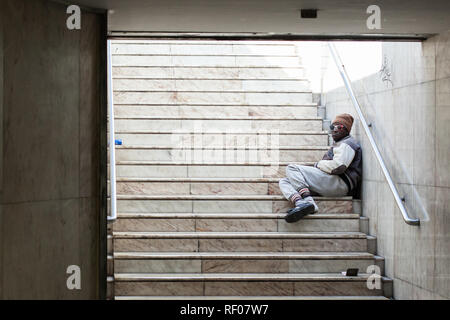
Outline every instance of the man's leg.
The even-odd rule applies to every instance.
[[[298,194],[297,190],[294,188],[288,178],[281,178],[279,182],[279,186],[282,193],[287,200],[288,200],[292,199],[290,198]]]
[[[318,211],[318,208],[311,196],[308,187],[308,185],[301,171],[295,169],[295,165],[287,165],[286,172],[287,178],[284,178],[279,181],[280,189],[285,197],[295,205],[295,207],[289,210],[285,218],[286,222],[296,222],[307,214],[311,214]]]
[[[295,204],[296,201],[303,198],[301,194],[309,193],[308,185],[301,171],[297,170],[295,167],[299,165],[289,164],[286,168],[286,174],[287,178],[282,178],[279,182],[280,189],[283,194],[287,200],[291,201]]]
[[[297,191],[297,196],[294,198],[297,202],[299,198],[303,203],[306,202],[311,203],[314,207],[314,212],[318,212],[318,208],[315,202],[311,196],[310,188],[310,184],[308,181],[308,177],[304,174],[309,172],[306,170],[312,167],[294,164],[289,164],[286,168],[286,174],[291,184],[295,187]]]
[[[344,181],[340,177],[336,175],[331,175],[322,171],[318,168],[307,166],[292,165],[290,170],[296,170],[300,172],[303,178],[305,186],[306,184],[310,190],[323,196],[328,196],[333,197],[344,196],[348,194],[348,188]],[[293,176],[297,177],[300,175],[296,174]]]
[[[305,208],[305,203],[308,203],[314,206],[314,212],[310,213],[318,212],[318,208],[314,200],[311,196],[310,190],[315,192],[323,196],[345,196],[348,192],[348,188],[344,181],[338,176],[328,174],[315,167],[305,166],[293,164],[289,164],[286,169],[287,178],[280,180],[280,188],[285,197],[295,204],[295,208],[289,210],[286,221],[290,222],[294,222],[305,215],[301,208]],[[290,213],[294,213],[293,218],[289,217]],[[309,212],[311,210],[307,209],[305,210]]]

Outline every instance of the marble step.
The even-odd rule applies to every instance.
[[[308,92],[303,93],[293,92],[206,92],[162,91],[164,92],[114,92],[114,104],[119,105],[123,104],[130,105],[130,104],[137,105],[141,104],[150,105],[264,105],[280,105],[284,106],[308,104],[312,103],[312,94]]]
[[[271,183],[278,182],[280,179],[267,177],[261,178],[238,178],[240,177],[232,178],[178,178],[174,177],[162,178],[157,178],[135,177],[121,177],[116,180],[118,182],[130,182],[141,183],[174,182],[179,183],[183,182],[188,183],[241,183]]]
[[[185,213],[181,212],[173,213],[169,212],[161,213],[122,213],[118,212],[118,219],[284,219],[284,213],[213,213]],[[356,213],[324,213],[319,212],[317,213],[305,216],[302,221],[304,220],[337,219],[358,219],[365,218]]]
[[[230,194],[253,195],[263,195],[282,194],[278,186],[278,182],[269,183],[255,182],[254,183],[250,182],[226,182],[222,183],[212,182],[173,182],[120,182],[116,183],[117,194],[124,195],[138,195],[167,194],[196,195],[225,195]]]
[[[354,300],[389,300],[389,298],[382,296],[115,296],[115,300],[225,300],[229,301],[250,300]]]
[[[122,54],[120,55],[112,55],[112,64],[114,67],[123,66],[139,67],[143,66],[170,67],[253,67],[301,67],[301,59],[297,56],[241,56],[237,55],[233,56],[197,55],[136,55]]]
[[[262,133],[204,133],[194,132],[178,133],[174,132],[162,133],[136,133],[138,132],[128,133],[120,133],[116,132],[115,139],[121,139],[124,145],[134,145],[157,146],[165,145],[173,147],[186,145],[189,143],[207,147],[243,146],[248,145],[265,147],[271,143],[275,143],[281,146],[328,146],[328,133],[284,134],[282,133],[273,135]]]
[[[113,66],[113,75],[114,79],[127,78],[162,79],[208,79],[251,80],[255,79],[280,80],[305,79],[305,73],[304,68],[300,67],[204,67],[189,67],[185,66],[169,67],[156,66],[148,67],[139,67]]]
[[[279,179],[271,177],[263,178],[174,178],[170,177],[164,178],[128,177],[117,177],[116,182],[117,189],[117,194],[128,195],[173,194],[190,194],[194,195],[223,194],[239,194],[243,195],[250,194],[265,194],[269,195],[276,194],[281,194],[278,185]]]
[[[374,253],[370,249],[367,235],[359,232],[131,232],[114,232],[114,252],[230,252],[367,252]]]
[[[162,194],[156,195],[118,195],[118,199],[129,200],[196,200],[211,200],[215,201],[226,200],[258,200],[262,201],[269,200],[273,201],[280,200],[285,200],[282,195],[243,195],[239,194],[231,195],[184,195],[174,194],[170,195]],[[340,201],[349,202],[353,201],[351,196],[331,197],[314,196],[314,199],[321,202],[338,202]]]
[[[317,116],[317,106],[313,104],[306,104],[295,106],[238,106],[229,105],[221,106],[200,106],[178,105],[115,105],[115,117],[137,117],[142,116],[158,118],[238,118],[258,117],[261,118],[298,118],[313,117]]]
[[[183,120],[192,121],[199,120],[196,122],[211,120],[227,120],[231,122],[236,120],[251,121],[256,121],[260,120],[269,121],[280,121],[291,120],[314,121],[322,120],[315,115],[304,115],[297,117],[281,116],[277,115],[267,116],[230,116],[218,115],[210,117],[198,116],[194,116],[186,115],[185,117],[181,118],[174,116],[160,116],[148,115],[144,113],[140,115],[133,115],[115,116],[115,120],[122,120],[126,119],[139,120],[144,120],[148,119],[157,120],[172,120],[174,119],[179,120]]]
[[[165,231],[170,232],[237,232],[360,232],[360,218],[359,214],[348,214],[340,213],[332,214],[320,213],[306,216],[300,223],[286,223],[284,219],[285,213],[275,214],[239,214],[235,213],[223,214],[196,214],[188,213],[182,214],[178,213],[144,214],[120,214],[113,226],[114,231],[153,232],[161,232]]]
[[[199,43],[195,44],[189,43],[154,43],[150,42],[146,43],[124,43],[114,41],[111,46],[112,50],[112,54],[116,55],[120,54],[131,55],[197,55],[230,56],[248,55],[253,56],[257,55],[264,56],[293,56],[297,55],[295,46],[291,44],[241,44],[235,43],[231,44],[213,43]]]
[[[117,208],[118,212],[127,213],[184,213],[188,212],[193,213],[284,213],[293,206],[282,195],[180,195],[176,195],[117,195]],[[320,213],[353,213],[353,200],[349,197],[314,197]]]
[[[226,182],[222,183],[212,182],[165,182],[121,182],[116,183],[117,194],[126,195],[136,195],[169,194],[202,195],[225,195],[230,194],[253,195],[263,195],[282,194],[278,186],[278,182],[265,183],[259,182]]]
[[[264,162],[271,161],[275,162],[281,159],[290,162],[311,162],[320,160],[329,148],[325,146],[283,146],[267,148],[251,147],[230,147],[226,148],[204,147],[196,147],[192,148],[192,144],[188,143],[181,147],[159,146],[130,146],[126,145],[120,146],[116,146],[116,161],[123,161],[131,160],[138,161],[191,161],[200,162],[223,161],[230,163],[246,161],[260,161]]]
[[[140,79],[132,78],[130,79],[114,79],[113,87],[115,92],[126,91],[179,91],[184,92],[188,91],[193,92],[228,92],[226,91],[236,92],[311,92],[309,80],[240,80],[218,79]]]
[[[202,119],[198,118],[189,120],[185,119],[173,119],[169,118],[159,119],[127,118],[117,118],[115,121],[115,130],[118,132],[153,132],[168,131],[173,133],[190,131],[194,131],[198,133],[219,132],[233,134],[242,132],[249,133],[260,133],[266,135],[277,136],[286,132],[290,133],[294,130],[301,132],[315,132],[322,131],[322,120],[318,118],[302,119],[286,119],[276,120],[264,118],[255,119],[251,118],[246,119],[239,118],[216,119],[212,118]]]
[[[126,195],[145,195],[158,194],[213,195],[215,194],[220,195],[232,194],[249,195],[282,195],[281,191],[279,187],[279,178],[156,178],[134,177],[117,177],[116,182],[116,190],[117,194]]]
[[[390,287],[392,280],[380,276],[381,289],[369,289],[367,285],[369,274],[362,274],[356,277],[349,277],[334,273],[314,273],[310,274],[296,273],[281,273],[277,274],[267,273],[228,274],[220,273],[200,274],[142,273],[117,273],[115,277],[115,294],[120,296],[133,295],[153,295],[157,296],[166,295],[185,295],[206,296],[227,295],[250,296],[254,295],[285,296],[348,296],[363,295],[368,296],[383,295],[384,285]]]
[[[213,178],[261,178],[266,177],[281,178],[286,176],[285,170],[288,163],[284,162],[277,163],[269,162],[237,162],[233,163],[217,162],[187,162],[165,161],[161,162],[145,161],[116,161],[116,173],[117,177],[151,177],[155,178],[160,177],[177,177],[182,178],[191,177],[202,178],[206,177]],[[295,162],[298,164],[312,166],[315,162]],[[109,164],[108,166],[108,177],[109,175]]]
[[[258,252],[252,253],[244,252],[197,252],[193,253],[179,252],[156,253],[152,252],[119,252],[114,254],[114,269],[115,273],[201,273],[321,273],[325,272],[334,273],[342,272],[350,268],[358,268],[360,272],[366,273],[369,266],[383,264],[383,258],[371,254],[354,252],[346,253],[312,253]]]

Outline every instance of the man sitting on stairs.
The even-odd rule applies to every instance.
[[[307,215],[317,212],[318,208],[311,195],[330,196],[328,197],[352,195],[359,184],[362,172],[362,151],[360,145],[350,134],[351,129],[353,122],[353,117],[348,114],[340,114],[335,118],[330,127],[332,136],[334,143],[325,155],[321,161],[315,163],[313,167],[294,164],[289,164],[286,169],[287,178],[284,178],[279,181],[280,188],[284,196],[296,206],[288,211],[285,220],[289,223],[295,222]]]

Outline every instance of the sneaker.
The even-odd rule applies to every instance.
[[[318,212],[318,207],[314,200],[311,196],[309,196],[303,199],[297,200],[298,202],[299,200],[299,203],[305,202],[305,201],[313,204],[314,206],[314,210],[313,214]],[[296,208],[294,207],[290,209],[286,212],[289,213]]]
[[[285,221],[289,223],[295,222],[299,220],[305,216],[309,214],[313,214],[315,209],[314,204],[313,204],[309,202],[301,202],[295,207],[289,210],[288,211],[285,217]]]
[[[313,198],[310,196],[306,197],[303,200],[313,204],[314,206],[314,212],[312,213],[317,213],[318,211],[318,207],[315,202]]]

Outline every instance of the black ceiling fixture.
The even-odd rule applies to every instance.
[[[317,18],[317,9],[300,9],[301,17],[302,18]]]

